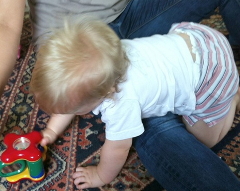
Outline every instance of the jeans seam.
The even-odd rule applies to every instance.
[[[176,181],[179,182],[180,186],[181,184],[184,190],[185,189],[186,191],[190,191],[193,189],[189,187],[182,183],[182,181],[180,181],[178,177],[173,173],[169,172],[169,171],[166,167],[166,165],[161,165],[160,167],[166,171],[164,172],[168,172],[166,174],[168,175],[168,179],[169,178],[176,182]],[[156,159],[155,161],[158,159],[156,158],[155,157],[155,156],[151,154],[150,156],[149,153],[146,152],[146,144],[142,145],[144,149],[143,149],[145,154],[143,155],[148,156],[151,158],[152,158]],[[197,190],[196,186],[194,191],[197,191],[198,189]],[[174,165],[173,167],[175,168]],[[172,166],[171,164],[170,166]]]
[[[134,30],[127,36],[126,37],[126,38],[130,38],[128,37],[130,36],[135,32],[148,23],[157,18],[157,17],[165,12],[174,6],[182,1],[183,0],[180,0],[176,2],[172,5],[166,9],[162,11],[156,15],[152,18],[145,22],[143,22],[145,23],[141,25],[137,28],[134,29],[136,30]],[[121,35],[122,36],[123,36],[121,32],[122,31],[119,31]]]

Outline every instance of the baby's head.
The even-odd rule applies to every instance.
[[[101,21],[89,18],[90,17],[82,17],[74,21],[66,20],[64,24],[64,28],[54,31],[44,43],[40,47],[30,86],[30,91],[34,94],[36,101],[44,111],[50,114],[53,113],[75,113],[82,108],[93,107],[94,103],[97,103],[109,94],[114,88],[118,92],[118,84],[123,81],[128,65],[128,61],[124,51],[122,48],[120,40],[111,28]]]

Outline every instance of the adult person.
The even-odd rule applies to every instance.
[[[227,28],[231,35],[230,39],[231,44],[240,45],[240,4],[239,0],[146,0],[94,0],[90,1],[84,0],[29,0],[30,10],[33,29],[33,41],[36,42],[39,37],[43,37],[49,31],[49,27],[57,27],[61,25],[62,19],[66,14],[76,15],[80,14],[89,13],[93,14],[107,22],[121,38],[131,38],[147,36],[154,34],[165,34],[170,28],[173,23],[184,21],[189,21],[198,22],[215,10],[215,8],[219,7]],[[178,116],[169,113],[163,117],[151,118],[143,120],[145,128],[145,132],[140,136],[135,139],[135,147],[143,163],[149,171],[161,185],[169,191],[213,190],[224,191],[240,190],[240,182],[230,170],[227,165],[216,156],[211,150],[201,143],[193,136],[187,132],[183,123],[179,120]],[[25,0],[0,0],[0,57],[3,58],[0,71],[0,87],[1,93],[14,65],[21,33]]]

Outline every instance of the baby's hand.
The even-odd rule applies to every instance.
[[[100,187],[104,185],[105,185],[105,183],[101,181],[100,177],[98,175],[97,170],[97,166],[89,166],[87,167],[78,167],[73,175],[74,181],[74,183],[78,189],[84,189],[89,188]]]
[[[44,129],[42,132],[41,131],[43,138],[40,143],[40,145],[44,147],[45,146],[48,144],[52,144],[57,138],[58,136],[54,131],[49,128]]]

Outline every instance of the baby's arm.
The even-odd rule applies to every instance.
[[[68,126],[75,115],[73,114],[52,114],[52,115],[48,123],[47,128],[45,128],[42,132],[43,138],[41,141],[41,145],[44,146],[48,144],[50,144],[54,142],[57,138],[66,128]]]
[[[132,144],[132,139],[128,139],[116,141],[111,141],[106,139],[106,140],[102,148],[99,166],[78,167],[73,175],[74,181],[75,184],[78,189],[82,189],[95,187],[99,187],[111,182],[118,174],[126,161],[130,148]]]

